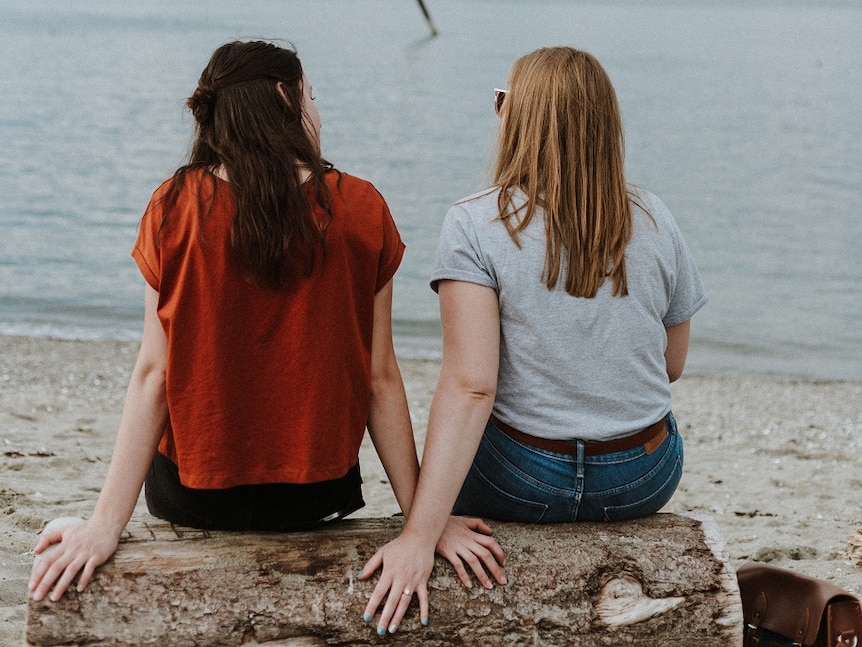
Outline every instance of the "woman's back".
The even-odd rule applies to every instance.
[[[529,429],[539,437],[566,439],[576,436],[587,441],[601,441],[626,436],[655,422],[670,410],[670,390],[665,364],[665,328],[688,320],[707,298],[687,247],[670,213],[657,197],[640,189],[632,203],[633,233],[625,251],[628,297],[612,296],[612,282],[606,281],[594,298],[572,297],[559,285],[549,290],[542,278],[546,250],[545,227],[540,211],[520,234],[518,247],[498,217],[498,190],[491,190],[469,197],[453,207],[444,222],[433,281],[440,278],[466,280],[496,289],[499,301],[501,334],[499,375],[493,413],[518,429]]]
[[[196,488],[224,488],[242,484],[281,482],[304,483],[339,478],[354,464],[368,417],[373,303],[375,294],[392,278],[404,249],[384,200],[369,182],[332,170],[325,176],[332,193],[330,215],[316,204],[315,213],[325,224],[326,252],[311,274],[280,290],[260,286],[241,270],[231,252],[231,227],[235,204],[229,183],[199,169],[187,174],[179,194],[163,224],[164,198],[172,180],[158,188],[144,217],[134,255],[146,279],[161,294],[158,313],[168,337],[167,397],[171,413],[170,427],[160,443],[160,451],[179,467],[185,485]]]

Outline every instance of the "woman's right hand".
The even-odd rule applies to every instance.
[[[47,525],[34,548],[34,553],[37,555],[28,588],[34,600],[41,601],[53,586],[48,598],[54,602],[58,601],[78,574],[77,592],[83,591],[91,579],[95,569],[109,559],[116,550],[119,538],[118,533],[92,520],[68,517],[54,520]]]
[[[398,628],[415,593],[419,601],[420,611],[420,620],[423,625],[428,625],[428,598],[427,583],[434,565],[434,546],[423,536],[403,532],[398,537],[381,547],[368,561],[358,575],[358,579],[365,580],[372,576],[378,569],[382,569],[379,579],[370,597],[364,613],[364,621],[369,623],[382,603],[383,605],[377,625],[377,633],[382,636],[388,631],[393,634]]]

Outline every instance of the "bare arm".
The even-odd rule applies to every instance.
[[[436,542],[440,535],[471,465],[492,409],[496,390],[499,355],[499,315],[497,297],[493,289],[465,282],[443,281],[439,286],[441,317],[443,332],[443,356],[440,376],[429,415],[428,429],[416,499],[416,510],[409,516],[404,532],[429,538]]]
[[[499,317],[496,293],[490,288],[458,281],[442,281],[439,288],[441,315],[443,330],[443,357],[440,377],[432,403],[422,464],[416,494],[404,529],[399,537],[382,548],[365,566],[365,574],[383,564],[383,571],[366,609],[366,620],[373,616],[381,602],[386,599],[377,631],[394,630],[400,623],[409,602],[403,591],[424,591],[432,569],[435,546],[454,564],[462,559],[467,562],[485,586],[491,588],[491,580],[482,568],[482,563],[500,584],[506,581],[501,566],[504,554],[496,543],[481,545],[470,551],[444,553],[450,548],[440,537],[449,537],[451,511],[473,459],[493,405],[499,358]],[[420,594],[420,603],[423,620],[427,618],[427,609]]]
[[[28,587],[36,600],[43,599],[52,586],[50,600],[58,600],[75,577],[80,573],[77,587],[80,592],[86,587],[95,569],[114,553],[120,536],[133,512],[145,477],[168,419],[165,389],[166,338],[157,314],[158,293],[147,285],[145,297],[145,317],[142,344],[129,384],[112,456],[104,484],[90,519],[74,525],[67,525],[42,533],[34,551],[39,557]]]
[[[687,356],[690,332],[690,319],[682,323],[672,326],[666,328],[667,340],[667,346],[665,352],[665,357],[668,376],[671,383],[679,379],[683,372]]]
[[[391,323],[393,284],[391,280],[375,297],[374,310],[371,368],[371,398],[368,425],[369,434],[392,486],[398,504],[405,515],[409,514],[419,472],[419,465],[405,391],[392,340]]]

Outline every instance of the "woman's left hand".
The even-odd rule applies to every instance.
[[[505,560],[505,554],[501,546],[492,535],[493,531],[482,519],[458,516],[450,516],[442,534],[436,545],[436,553],[451,563],[465,587],[471,588],[472,582],[466,566],[473,572],[483,587],[490,590],[493,586],[492,577],[500,585],[506,584],[507,580],[503,567]]]

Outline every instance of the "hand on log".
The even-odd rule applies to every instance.
[[[109,559],[117,548],[119,537],[99,525],[94,521],[75,517],[63,517],[49,521],[33,550],[37,557],[28,587],[34,600],[41,601],[50,591],[49,600],[56,602],[78,575],[76,590],[81,593],[90,581],[96,568]]]
[[[409,606],[414,592],[418,598],[421,624],[427,626],[429,622],[429,612],[427,583],[434,565],[434,548],[427,538],[403,532],[399,537],[383,546],[368,561],[358,576],[359,580],[365,580],[382,567],[382,572],[364,612],[364,620],[369,623],[385,598],[377,626],[377,634],[393,633],[397,630]],[[489,572],[501,585],[507,582],[502,566],[505,560],[504,551],[492,534],[492,529],[480,519],[453,516],[449,518],[436,547],[436,552],[450,562],[466,588],[472,588],[472,580],[464,564],[468,565],[485,589],[494,588]]]

